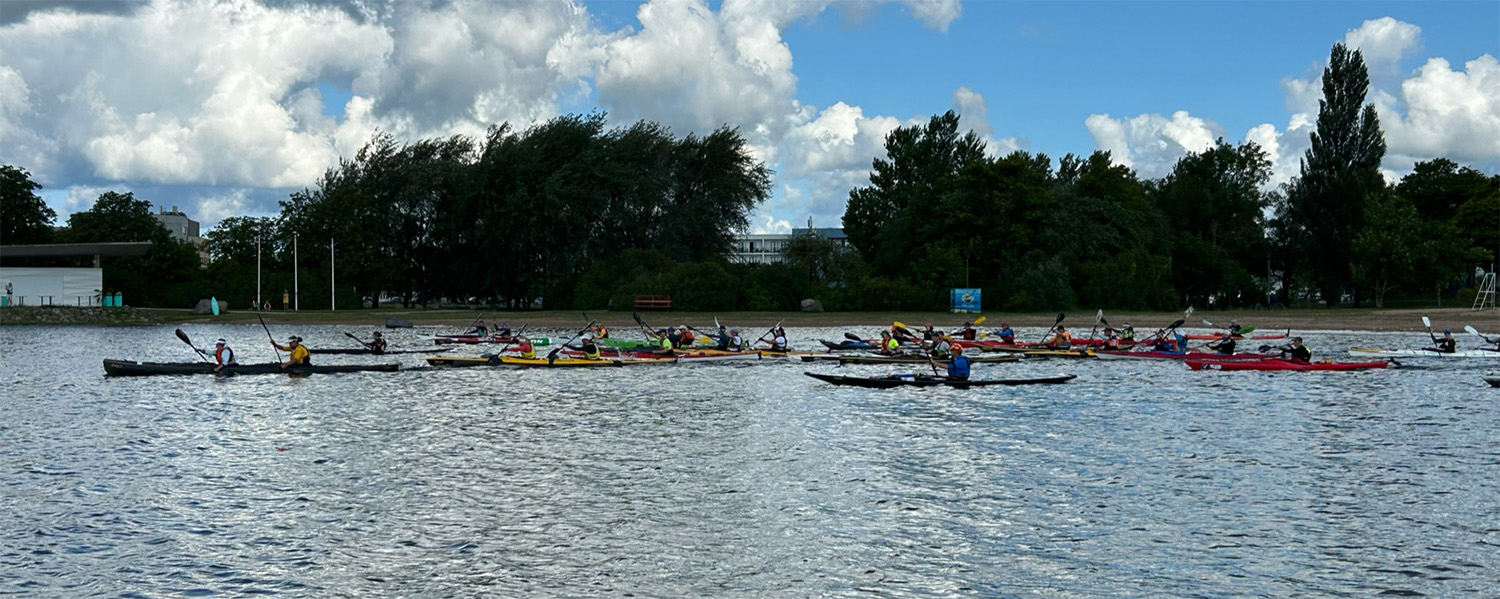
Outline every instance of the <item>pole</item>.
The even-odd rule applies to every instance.
[[[333,238],[330,238],[330,285],[331,289],[330,306],[330,311],[336,311],[336,295],[335,272],[335,246]]]
[[[293,310],[300,310],[300,294],[298,260],[297,235],[294,233],[294,273]]]
[[[255,309],[259,311],[261,304],[262,291],[261,286],[261,244],[260,237],[257,235],[257,282],[256,295],[255,299],[256,303]]]

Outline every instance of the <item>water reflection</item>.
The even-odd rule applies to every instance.
[[[1445,597],[1490,595],[1499,568],[1497,394],[1479,380],[1484,364],[1444,362],[1426,368],[1348,373],[1193,372],[1172,363],[1051,361],[976,366],[976,377],[1079,374],[1069,385],[1026,388],[864,390],[828,386],[799,374],[805,369],[876,374],[891,368],[792,363],[588,370],[424,369],[421,355],[387,356],[413,371],[288,378],[279,376],[103,378],[100,358],[194,360],[168,327],[116,329],[1,328],[0,507],[12,514],[0,528],[0,593],[31,597],[246,595],[268,593],[321,596],[765,596],[998,597],[1419,595]],[[230,338],[247,362],[275,359],[257,325],[189,329],[192,339]],[[1305,334],[1321,358],[1353,345],[1399,347],[1420,344],[1425,335]],[[339,327],[305,327],[297,332],[316,348],[347,345]],[[844,330],[791,330],[804,348]],[[371,361],[360,356],[314,356],[326,363]],[[396,332],[392,345],[414,345],[412,332]]]

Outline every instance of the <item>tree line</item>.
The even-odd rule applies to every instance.
[[[869,184],[850,191],[843,223],[850,249],[812,235],[791,241],[782,264],[750,266],[731,261],[732,236],[747,229],[750,212],[770,196],[771,175],[734,128],[682,137],[651,121],[610,129],[603,114],[562,116],[520,131],[501,124],[479,139],[457,136],[402,143],[383,133],[324,174],[313,187],[289,195],[275,217],[229,217],[205,235],[209,264],[197,269],[194,247],[172,240],[150,214],[150,204],[131,195],[109,192],[58,230],[25,171],[8,165],[0,171],[2,243],[152,240],[148,257],[106,259],[105,282],[142,305],[186,306],[212,294],[238,306],[253,301],[259,259],[267,301],[292,287],[295,260],[305,307],[324,306],[330,301],[329,260],[336,260],[339,306],[392,299],[409,306],[449,300],[512,308],[625,308],[636,294],[670,294],[678,308],[696,310],[789,310],[811,297],[833,310],[933,310],[946,308],[949,287],[982,287],[986,308],[1021,311],[1097,307],[1145,311],[1211,303],[1288,305],[1296,298],[1384,302],[1391,295],[1452,293],[1473,267],[1493,262],[1500,180],[1443,158],[1422,162],[1393,185],[1378,171],[1386,149],[1374,108],[1363,101],[1369,80],[1360,53],[1338,44],[1325,71],[1317,128],[1296,179],[1271,189],[1269,156],[1256,144],[1223,142],[1184,157],[1162,178],[1143,180],[1104,151],[1058,158],[1022,151],[992,157],[952,111],[888,134],[883,157],[873,160]]]

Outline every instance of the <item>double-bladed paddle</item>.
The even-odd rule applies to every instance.
[[[354,340],[359,343],[367,349],[371,349],[373,344],[371,343],[366,343],[356,336],[348,332],[343,332],[344,335]]]
[[[257,312],[257,316],[264,329],[268,336],[268,338],[272,344],[278,362],[282,362],[279,352],[279,349],[275,341],[268,328],[264,322],[263,318],[259,312]]]
[[[1051,335],[1065,318],[1065,313],[1061,312],[1057,316],[1054,323],[1044,334],[1042,341],[1045,342],[1047,337]]]
[[[181,328],[175,330],[176,336],[185,343],[189,345],[199,356],[202,359],[206,362],[213,362],[207,358],[205,352],[195,346],[188,336]]]
[[[1096,316],[1096,324],[1092,327],[1085,347],[1092,347],[1092,342],[1099,325],[1104,322],[1103,309],[1098,309]]]
[[[564,348],[583,335],[591,329],[596,322],[590,320],[589,325],[582,329],[566,342],[560,345],[548,353],[546,358],[549,365],[555,363],[557,355]]]

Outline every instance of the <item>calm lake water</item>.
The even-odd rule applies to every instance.
[[[1172,362],[1037,361],[975,367],[976,378],[1078,374],[1062,386],[880,391],[832,387],[801,375],[804,370],[876,374],[892,369],[784,362],[549,371],[486,368],[312,376],[104,378],[100,359],[194,360],[170,327],[102,328],[0,327],[0,594],[27,597],[182,597],[263,595],[334,597],[1337,597],[1360,596],[1495,597],[1500,593],[1500,396],[1479,378],[1500,364],[1432,361],[1431,367],[1349,373],[1198,373]],[[1318,357],[1338,357],[1349,346],[1411,347],[1426,341],[1425,335],[1311,333],[1304,336]],[[274,359],[259,326],[184,326],[199,346],[227,336],[247,363]],[[340,327],[273,327],[279,336],[300,333],[312,347],[349,347]],[[425,365],[421,355],[382,357],[314,356],[321,363],[400,360],[404,367]],[[808,348],[845,330],[791,330],[794,343]],[[412,332],[393,332],[396,347],[416,345]]]

